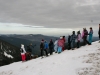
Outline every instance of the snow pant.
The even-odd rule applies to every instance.
[[[75,40],[72,40],[71,45],[72,50],[74,47],[75,49]]]
[[[62,49],[63,52],[65,49],[65,45]]]
[[[44,50],[46,54],[47,57],[48,55],[47,49],[44,49]]]
[[[57,53],[58,47],[56,44],[54,47],[55,53],[56,51]]]
[[[53,48],[48,49],[50,50],[50,56],[53,52]]]
[[[62,51],[62,47],[58,46],[58,53],[61,53]]]
[[[77,48],[81,47],[80,46],[80,41],[78,41],[77,44]]]
[[[90,35],[89,38],[89,42],[91,45],[92,41],[92,35]]]
[[[84,41],[84,45],[89,44],[91,44],[87,41],[87,37],[84,37],[83,40]]]
[[[25,54],[21,54],[22,60],[23,61],[25,61],[26,57]]]
[[[71,43],[68,43],[68,50],[72,49],[71,48]]]
[[[41,49],[41,56],[43,56],[43,49]]]

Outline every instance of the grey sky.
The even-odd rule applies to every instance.
[[[10,25],[10,23],[15,23],[17,24],[13,24],[13,25],[20,24],[28,26],[28,25],[31,26],[31,25],[36,26],[47,28],[58,28],[58,30],[62,28],[70,29],[75,30],[73,29],[79,30],[83,28],[83,27],[87,27],[88,28],[92,26],[93,28],[94,26],[94,31],[96,31],[100,22],[100,0],[0,0],[0,22],[3,23],[9,23],[9,24],[7,25],[12,27],[12,24]],[[4,24],[6,27],[8,26]],[[48,31],[50,32],[49,29]],[[37,31],[37,28],[36,29]],[[70,31],[71,33],[71,30]]]

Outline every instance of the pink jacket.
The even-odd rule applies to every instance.
[[[78,34],[77,40],[80,41],[81,39],[81,34]]]
[[[84,35],[84,32],[83,30],[81,38],[82,37],[83,39]]]
[[[58,46],[63,47],[64,46],[64,42],[63,39],[59,39],[61,40],[58,40]]]

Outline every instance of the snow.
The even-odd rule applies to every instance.
[[[100,75],[100,43],[97,42],[99,41],[95,42],[91,45],[90,46],[88,45],[75,50],[66,50],[60,54],[55,53],[52,55],[48,57],[46,57],[42,59],[40,57],[36,59],[31,60],[26,62],[23,62],[19,61],[21,62],[12,63],[12,64],[0,67],[0,75]]]
[[[5,52],[4,51],[4,55],[9,58],[12,58],[13,60],[13,56],[10,55]]]

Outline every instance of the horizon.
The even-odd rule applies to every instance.
[[[47,35],[39,34],[0,34],[0,36],[3,35],[40,35],[47,36],[52,37],[50,36],[55,37],[60,37],[61,35],[56,36],[51,35]],[[68,37],[70,35],[62,35],[63,36]],[[97,36],[92,36],[95,37],[99,37]]]

